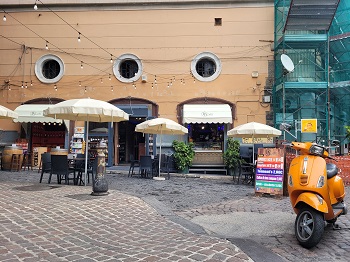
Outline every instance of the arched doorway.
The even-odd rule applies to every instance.
[[[225,100],[216,98],[200,97],[202,98],[196,98],[184,101],[177,106],[177,114],[179,122],[185,124],[188,129],[188,137],[189,141],[194,143],[196,154],[192,164],[196,165],[206,165],[210,164],[221,165],[223,164],[223,152],[225,151],[227,134],[227,130],[232,127],[233,120],[235,117],[235,104]]]
[[[109,102],[129,114],[129,121],[120,122],[114,124],[114,160],[116,164],[125,164],[130,162],[130,158],[139,159],[140,155],[152,154],[155,146],[152,142],[152,135],[145,135],[141,133],[135,132],[135,126],[144,121],[158,116],[158,105],[152,101],[140,98],[128,97],[113,100]]]

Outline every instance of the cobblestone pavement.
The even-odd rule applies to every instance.
[[[64,186],[47,190],[30,190],[31,185],[38,185],[39,178],[37,172],[22,172],[18,173],[0,172],[0,185],[2,192],[0,219],[0,244],[0,261],[36,261],[46,254],[50,259],[42,257],[42,261],[141,261],[206,261],[247,261],[251,258],[258,261],[349,261],[350,243],[350,221],[348,215],[339,218],[338,222],[342,229],[335,231],[327,226],[323,238],[317,247],[309,250],[302,248],[296,241],[293,231],[295,217],[287,197],[275,198],[254,196],[254,187],[243,185],[234,185],[228,177],[217,176],[217,179],[188,178],[173,176],[170,180],[158,181],[127,176],[124,171],[107,174],[110,195],[106,197],[93,197],[89,195],[91,187]],[[4,249],[8,244],[12,255],[30,254],[27,260],[10,259],[4,260],[8,247]],[[276,254],[273,259],[268,260],[258,256],[263,248],[266,254]],[[265,231],[254,232],[254,225],[260,225]],[[346,203],[350,203],[350,191],[348,186]],[[201,225],[206,229],[204,233],[193,225]],[[15,184],[7,181],[20,181],[21,187]],[[60,221],[60,227],[55,226],[54,220]],[[6,216],[4,214],[2,205],[6,205]],[[27,185],[28,191],[19,190]],[[15,234],[11,237],[5,236],[10,232]],[[23,209],[14,208],[19,204]],[[16,202],[11,201],[16,194]],[[41,184],[47,188],[48,184]]]
[[[158,214],[155,209],[137,197],[110,188],[108,196],[91,196],[91,187],[67,185],[40,184],[36,181],[39,177],[32,174],[16,173],[5,174],[1,171],[0,188],[1,192],[0,209],[0,261],[145,261],[252,261],[247,255],[227,240],[203,234],[196,234]]]

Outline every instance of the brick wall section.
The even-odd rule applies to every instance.
[[[325,161],[333,163],[337,165],[339,169],[339,176],[343,178],[344,183],[346,186],[350,186],[350,156],[331,156],[336,160],[332,160],[328,159]],[[289,153],[286,153],[286,170],[290,169],[289,168],[290,163],[295,156],[295,154],[291,153],[287,152]]]

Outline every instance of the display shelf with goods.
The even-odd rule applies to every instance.
[[[105,152],[105,162],[108,163],[108,149],[107,151],[108,145],[108,137],[106,136],[89,136],[89,143],[88,156],[91,161],[97,157],[98,153],[98,149],[100,148],[100,144],[101,140],[105,141],[105,142],[107,146]]]
[[[154,147],[154,138],[155,138],[153,134],[149,134],[149,145],[148,143],[149,147],[149,155],[154,155],[154,149],[153,151]]]
[[[74,134],[71,141],[70,148],[70,152],[74,154],[84,154],[85,150],[85,147],[84,134]]]
[[[77,154],[83,154],[85,153],[85,149],[84,132],[84,127],[75,127],[74,131],[74,135],[72,137],[70,144],[70,153]]]
[[[32,135],[31,139],[32,144],[32,148],[37,147],[43,147],[53,148],[58,146],[62,148],[64,148],[65,140],[65,131],[63,130],[57,130],[64,128],[64,127],[52,125],[47,125],[47,126],[41,123],[33,123],[32,126]]]

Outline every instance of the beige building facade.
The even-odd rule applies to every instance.
[[[141,121],[154,117],[162,117],[174,120],[190,128],[189,136],[182,138],[174,137],[168,139],[169,147],[172,139],[196,140],[207,143],[205,133],[198,133],[200,128],[209,128],[208,133],[215,133],[211,138],[221,143],[219,150],[223,151],[227,129],[252,121],[265,123],[269,120],[271,79],[273,79],[273,52],[270,47],[274,36],[274,12],[273,1],[85,1],[54,1],[50,0],[36,1],[37,10],[34,10],[34,1],[16,1],[4,0],[0,5],[5,18],[1,21],[0,56],[0,104],[14,110],[21,105],[51,104],[70,99],[89,97],[110,102],[130,114],[129,123],[101,124],[91,124],[90,130],[97,129],[96,139],[106,136],[109,143],[109,164],[114,165],[129,161],[131,157],[153,152],[152,138],[134,132],[135,125]],[[3,133],[15,132],[20,137],[28,140],[31,148],[45,146],[45,142],[34,143],[33,137],[40,124],[47,127],[49,123],[38,123],[32,119],[15,122],[8,120],[0,120],[0,127]],[[60,146],[69,148],[76,128],[85,123],[63,123],[64,141],[47,143],[49,147]],[[205,120],[209,113],[213,118],[225,120]],[[202,149],[208,146],[202,143]],[[189,116],[185,121],[184,114]]]

